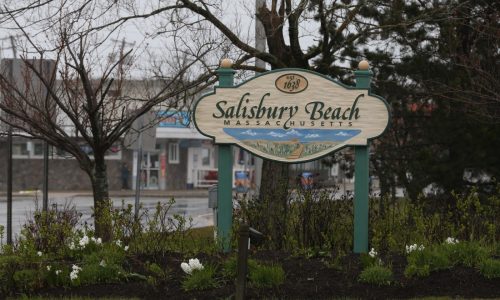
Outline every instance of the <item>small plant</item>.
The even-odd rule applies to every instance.
[[[409,254],[415,251],[422,251],[426,248],[422,245],[412,244],[414,245],[406,245],[405,249],[407,254]]]
[[[378,257],[378,253],[373,247],[368,254],[364,253],[361,254],[360,258],[363,268],[366,268],[370,266],[378,265],[382,265],[381,259]]]
[[[25,293],[28,292],[32,292],[36,289],[42,286],[41,278],[40,278],[38,270],[32,269],[27,269],[23,270],[17,271],[14,274],[13,279],[18,290]]]
[[[236,278],[237,274],[237,256],[233,256],[226,260],[226,261],[223,266],[222,272],[222,276],[227,279],[232,280]],[[252,259],[248,259],[247,263],[248,269],[248,274],[250,274],[256,270],[259,266],[258,262]]]
[[[459,242],[459,240],[452,237],[448,237],[445,241],[446,244],[452,244],[450,245],[458,244]]]
[[[74,265],[73,264],[71,273],[69,275],[71,282],[74,285],[80,285],[79,274],[82,269],[82,268],[76,265]]]
[[[480,245],[476,242],[464,242],[452,245],[450,256],[450,258],[454,260],[455,264],[461,264],[467,267],[473,267],[477,266],[488,257],[488,250]]]
[[[168,278],[168,273],[161,268],[158,264],[154,263],[146,263],[146,268],[151,275],[147,276],[147,281],[150,285],[154,286],[158,286],[160,283],[165,282]]]
[[[428,264],[420,265],[412,264],[410,264],[405,268],[404,275],[409,278],[412,277],[426,277],[430,275],[430,267]]]
[[[193,274],[191,273],[195,270],[203,270],[204,268],[204,267],[200,262],[199,260],[195,258],[196,259],[189,259],[189,261],[188,263],[182,262],[181,265],[182,270],[187,274]]]
[[[21,233],[22,238],[28,243],[33,245],[33,248],[44,253],[60,253],[65,250],[61,246],[68,240],[73,238],[76,226],[81,218],[81,213],[77,212],[75,205],[65,205],[61,208],[54,204],[47,212],[36,210],[23,226]]]
[[[249,275],[250,280],[251,284],[257,288],[266,288],[277,287],[282,284],[285,280],[285,273],[282,267],[278,265],[272,265],[268,266],[264,265],[258,265]]]
[[[14,273],[19,269],[20,265],[20,257],[13,255],[6,256],[0,256],[0,292],[6,293],[14,289],[15,284],[13,277]]]
[[[212,265],[208,265],[202,269],[193,269],[186,277],[182,283],[182,286],[185,291],[200,290],[204,290],[218,287],[217,281],[215,277],[216,272],[216,268]]]
[[[359,277],[359,281],[364,283],[373,284],[381,286],[386,285],[390,285],[393,275],[392,271],[388,268],[383,266],[378,265],[374,265],[367,268],[362,271]]]
[[[426,248],[422,250],[414,250],[409,253],[407,257],[408,264],[405,270],[405,277],[411,277],[415,276],[419,277],[423,277],[427,276],[433,271],[451,268],[453,264],[450,259],[447,252],[445,251],[443,247],[437,246],[439,247],[434,247]]]
[[[500,260],[496,259],[493,259],[489,258],[491,259],[486,259],[479,264],[479,270],[481,274],[485,277],[489,279],[500,278]]]

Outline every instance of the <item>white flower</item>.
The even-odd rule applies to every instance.
[[[408,254],[416,250],[421,251],[425,249],[426,248],[422,245],[413,244],[413,245],[408,246],[407,244],[406,247],[406,253]]]
[[[75,271],[79,272],[81,269],[82,268],[76,265],[73,265],[72,268],[73,271]]]
[[[102,240],[100,237],[96,239],[96,244],[98,245],[102,244]]]
[[[182,264],[181,262],[181,267],[185,273],[190,274],[191,274],[193,270],[200,270],[204,269],[204,267],[200,262],[198,259],[189,259],[189,262],[187,263],[183,262]]]
[[[72,271],[70,274],[70,278],[72,281],[77,279],[78,277],[78,272],[76,271]]]
[[[196,269],[200,270],[204,268],[203,266],[198,259],[191,259],[189,260],[189,264],[191,268],[191,269],[195,270]]]
[[[58,275],[63,271],[59,270],[56,270],[55,273],[57,275]]]
[[[37,254],[37,256],[41,257],[42,256],[42,252],[40,251],[38,251]]]
[[[449,237],[444,241],[448,244],[455,244],[459,243],[459,240],[451,237]]]
[[[86,236],[84,236],[80,239],[79,244],[81,247],[85,247],[89,242],[89,240],[88,236],[84,235]]]
[[[70,279],[73,280],[77,279],[78,277],[78,272],[82,270],[81,267],[77,266],[78,265],[73,265],[72,268],[72,272],[70,274]]]
[[[76,249],[75,248],[75,243],[72,241],[69,245],[69,249],[72,250]]]
[[[189,264],[188,264],[184,262],[182,264],[181,262],[181,267],[183,271],[187,274],[191,274],[192,270]]]
[[[104,259],[102,260],[101,261],[99,264],[101,267],[106,267],[106,263]]]
[[[379,254],[374,250],[376,249],[372,248],[370,252],[368,253],[370,257],[374,258],[375,257]]]
[[[51,266],[49,265],[46,266],[48,272],[49,271],[51,270]]]
[[[115,241],[115,244],[119,247],[123,246],[122,245],[122,242],[120,240],[116,240],[118,241]]]
[[[128,245],[124,247],[124,251],[128,251],[129,247]]]

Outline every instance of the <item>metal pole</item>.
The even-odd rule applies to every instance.
[[[7,140],[7,244],[12,245],[12,163],[13,165],[12,156],[12,128],[9,124]]]
[[[8,131],[8,135],[7,142],[8,146],[7,157],[7,244],[12,245],[12,204],[13,206],[12,199],[12,185],[13,181],[12,166],[13,163],[12,158],[12,127],[9,123]],[[9,36],[13,53],[12,69],[14,66],[14,61],[16,58],[17,54],[15,46],[15,38],[11,35]],[[11,82],[15,81],[14,80],[13,75],[13,69],[11,75]]]
[[[355,146],[355,180],[354,215],[354,247],[353,251],[356,253],[364,253],[368,252],[369,228],[369,201],[368,197],[369,189],[369,144],[365,145]],[[356,88],[365,89],[369,92],[372,73],[365,63],[366,69],[354,71],[356,82]]]
[[[47,141],[44,141],[44,156],[43,173],[44,171],[43,180],[43,211],[46,212],[48,211],[48,198],[49,170],[49,145]]]
[[[137,171],[136,177],[135,206],[135,216],[137,220],[139,217],[140,194],[141,184],[141,169],[143,152],[142,137],[142,131],[139,131],[138,142],[139,147],[136,167]],[[142,121],[139,127],[140,129],[142,126]]]

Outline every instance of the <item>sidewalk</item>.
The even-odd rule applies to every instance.
[[[208,189],[193,189],[191,190],[141,190],[141,197],[176,198],[186,198],[190,197],[195,198],[201,198],[208,197]],[[49,198],[72,197],[92,197],[93,195],[92,190],[77,190],[75,191],[49,191]],[[109,192],[109,196],[114,198],[125,197],[135,197],[135,190],[113,190]],[[13,197],[42,197],[42,190],[32,191],[19,191],[13,192]],[[5,201],[6,195],[6,191],[0,191],[0,201]]]

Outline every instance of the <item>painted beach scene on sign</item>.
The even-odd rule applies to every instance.
[[[269,129],[255,128],[224,128],[224,132],[248,147],[260,152],[270,155],[290,160],[303,159],[344,143],[359,134],[362,130],[354,129],[293,129],[287,130],[276,128]]]

